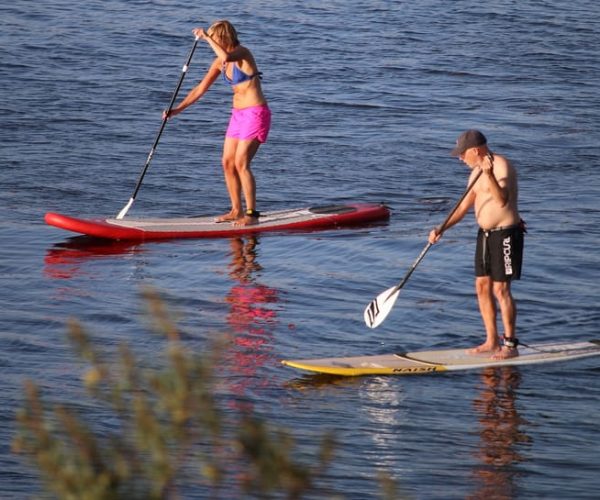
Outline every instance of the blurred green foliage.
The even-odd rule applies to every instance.
[[[319,490],[317,483],[332,459],[334,446],[333,437],[329,432],[324,435],[310,465],[300,463],[294,459],[295,445],[293,437],[286,431],[273,428],[250,411],[223,411],[218,400],[213,368],[222,351],[218,346],[201,356],[191,352],[182,344],[177,327],[155,290],[145,290],[144,295],[150,311],[151,324],[167,338],[167,347],[159,367],[142,367],[127,345],[120,345],[118,354],[104,355],[96,347],[78,322],[70,321],[68,337],[76,352],[86,363],[83,382],[93,402],[76,408],[45,404],[36,383],[26,382],[24,408],[18,413],[19,432],[13,444],[14,450],[34,459],[47,490],[64,499],[165,499],[185,497],[185,489],[191,486],[194,496],[205,490],[207,498],[277,497],[295,499],[310,494],[321,497],[332,496],[331,490]],[[84,410],[96,412],[95,429],[84,420]]]

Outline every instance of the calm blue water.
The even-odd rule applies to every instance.
[[[386,322],[374,332],[363,326],[362,310],[373,297],[402,278],[424,245],[429,229],[442,221],[465,187],[467,170],[447,154],[459,132],[469,127],[482,128],[494,149],[512,159],[520,172],[521,210],[529,224],[523,280],[513,287],[519,306],[519,337],[527,343],[598,338],[600,262],[600,121],[597,104],[600,93],[600,7],[597,0],[476,2],[472,0],[395,2],[257,0],[244,2],[122,1],[14,1],[0,7],[0,260],[0,491],[2,498],[27,498],[38,491],[35,472],[10,450],[24,379],[38,380],[48,398],[74,403],[79,397],[79,366],[65,340],[65,321],[77,316],[107,350],[127,340],[143,359],[152,360],[165,346],[145,329],[140,291],[146,284],[159,288],[178,315],[191,348],[203,348],[212,338],[233,335],[222,378],[232,395],[247,398],[258,413],[296,432],[301,446],[310,451],[324,429],[335,429],[340,445],[325,484],[353,499],[377,498],[377,471],[387,471],[411,498],[595,498],[600,487],[600,360],[438,376],[325,380],[281,367],[279,359],[471,346],[484,336],[473,292],[471,264],[475,229],[472,217],[450,231],[418,267]],[[139,245],[93,243],[43,225],[46,210],[84,216],[113,216],[127,203],[193,40],[190,29],[224,16],[233,21],[258,60],[274,116],[272,134],[254,161],[260,210],[352,201],[384,201],[395,211],[389,225],[245,240],[177,241]],[[198,105],[169,123],[130,215],[179,215],[220,213],[228,207],[218,160],[230,102],[229,90],[218,83]],[[212,52],[200,45],[183,88],[188,91],[210,63]]]

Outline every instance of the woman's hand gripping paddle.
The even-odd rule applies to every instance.
[[[197,35],[190,51],[186,62],[183,67],[177,86],[173,94],[167,111],[162,121],[161,126],[146,161],[132,195],[125,207],[120,211],[116,217],[116,219],[123,219],[134,202],[142,183],[144,177],[152,159],[159,141],[168,119],[168,116],[174,104],[190,64],[198,42],[199,38]]]
[[[407,273],[399,284],[386,290],[377,296],[366,308],[364,312],[364,319],[367,326],[371,328],[375,328],[381,324],[389,314],[395,303],[402,288],[405,284],[432,245],[429,241],[415,261]],[[480,170],[447,217],[439,229],[440,236],[444,231],[449,221],[481,175],[482,171]]]

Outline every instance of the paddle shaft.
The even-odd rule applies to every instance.
[[[454,214],[480,177],[484,171],[480,170],[465,191],[439,228],[439,234],[441,235],[445,230],[451,218]],[[392,291],[389,295],[390,296],[400,290],[408,280],[416,268],[423,259],[428,251],[431,247],[432,243],[428,242],[402,280]]]
[[[137,195],[150,164],[164,129],[168,120],[169,114],[174,104],[192,59],[200,37],[196,37],[183,68],[176,88],[172,95],[167,112],[162,120],[161,125],[140,175],[135,188],[131,197],[127,204],[116,217],[118,219],[122,219],[126,214],[133,203]]]

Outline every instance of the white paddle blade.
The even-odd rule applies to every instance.
[[[130,198],[130,199],[126,205],[119,213],[116,217],[117,220],[123,219],[132,205],[134,201],[134,198]]]
[[[393,307],[401,290],[395,286],[394,286],[379,294],[366,308],[364,312],[364,319],[367,326],[371,328],[375,328],[383,322]]]

